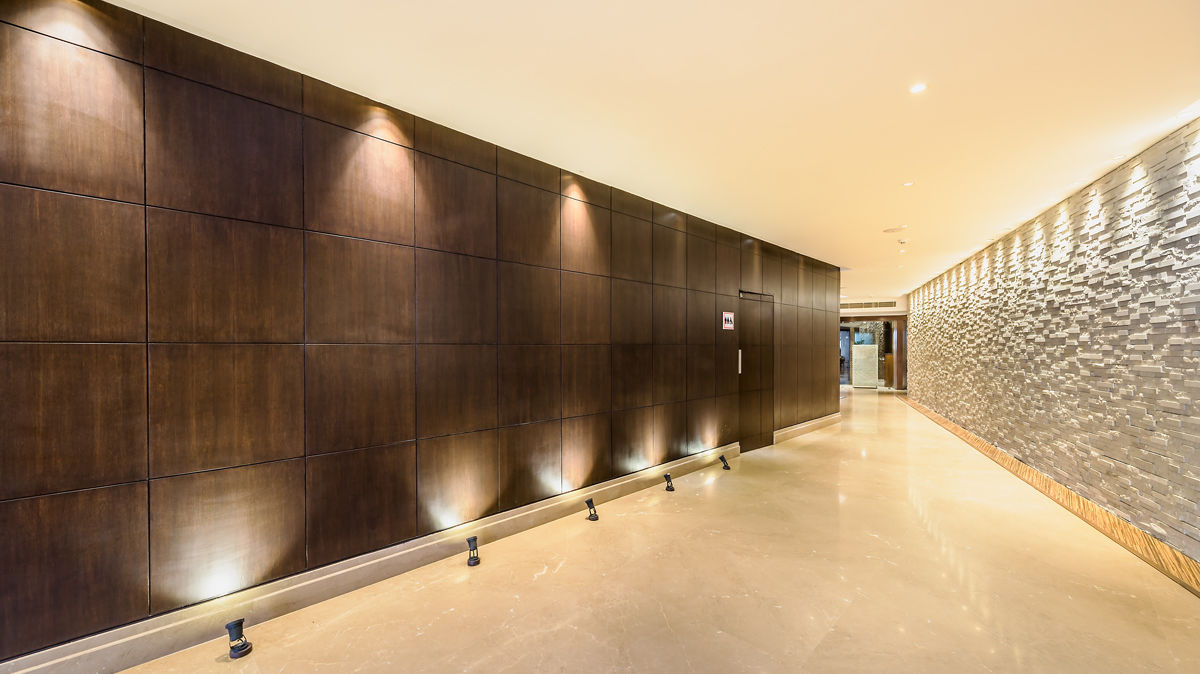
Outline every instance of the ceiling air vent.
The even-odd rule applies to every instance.
[[[842,303],[840,305],[840,309],[858,309],[881,308],[894,308],[898,305],[896,301],[885,301],[883,302]]]

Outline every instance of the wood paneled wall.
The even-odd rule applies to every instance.
[[[737,338],[718,327],[721,311],[738,311],[739,288],[775,297],[774,424],[780,428],[837,411],[836,268],[471,137],[100,2],[12,0],[0,11],[0,429],[0,660],[395,543],[738,439]]]

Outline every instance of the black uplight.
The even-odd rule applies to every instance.
[[[732,470],[730,465],[724,456],[725,455],[720,455],[719,458],[722,464],[724,470]]]
[[[599,518],[594,502],[592,498],[584,500],[589,512],[587,519],[591,521],[597,521]]]
[[[477,566],[480,562],[477,544],[477,537],[472,536],[467,539],[468,549],[469,547],[467,566]]]
[[[252,643],[247,640],[243,633],[243,628],[244,618],[239,618],[225,625],[227,631],[229,636],[229,657],[236,660],[249,654],[253,648]]]
[[[663,475],[666,482],[666,491],[672,492],[675,491],[670,474],[668,473]]]

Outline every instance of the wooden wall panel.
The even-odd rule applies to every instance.
[[[655,285],[653,292],[653,338],[655,344],[686,344],[687,338],[687,294],[684,289]]]
[[[563,344],[606,344],[611,342],[611,281],[607,277],[567,272],[562,272],[561,282],[562,290],[562,327],[561,336]]]
[[[655,284],[667,285],[677,287],[685,287],[687,275],[687,238],[685,234],[665,226],[657,225],[653,227],[653,279]]]
[[[684,457],[688,452],[687,442],[688,436],[687,428],[686,403],[681,402],[662,405],[656,405],[653,409],[653,440],[651,448],[651,466]]]
[[[38,341],[139,341],[145,339],[145,254],[144,211],[142,207],[0,184],[0,211],[3,215],[4,242],[0,247],[0,339]]]
[[[145,479],[147,462],[146,345],[44,344],[0,344],[0,425],[3,447],[0,456],[0,500]]]
[[[0,24],[0,118],[5,122],[0,128],[0,181],[139,203],[144,196],[142,69],[134,64],[6,24]]]
[[[609,411],[611,403],[611,355],[609,346],[562,346],[563,398],[563,417],[586,415]]]
[[[421,118],[415,118],[415,146],[418,151],[494,174],[497,170],[497,148],[493,144]]]
[[[652,209],[654,223],[660,225],[665,226],[680,232],[686,232],[687,218],[686,214],[658,203],[654,203]]]
[[[418,340],[423,343],[497,343],[497,265],[494,261],[467,256],[419,249],[416,255],[417,293],[416,297]]]
[[[499,322],[499,342],[505,344],[558,344],[560,340],[561,319],[560,304],[560,274],[558,270],[511,263],[499,263],[499,316],[504,317]],[[478,296],[486,296],[481,291]]]
[[[687,237],[686,259],[687,265],[687,287],[692,290],[712,292],[716,291],[716,244],[712,241],[689,233]]]
[[[716,398],[704,398],[688,401],[686,410],[687,422],[687,454],[693,454],[720,446],[720,420],[718,414]]]
[[[563,171],[561,172],[560,195],[608,209],[612,204],[612,188],[596,181],[580,175]]]
[[[304,123],[304,204],[305,227],[309,229],[388,242],[412,245],[414,239],[414,153],[406,148],[356,132],[345,130],[317,120],[306,119]]]
[[[424,154],[418,154],[415,163],[416,189],[416,207],[415,238],[417,246],[484,257],[496,257],[497,179],[494,175]],[[418,121],[418,136],[422,126]]]
[[[628,474],[654,465],[654,407],[643,407],[612,412],[612,454],[613,474],[616,476]]]
[[[415,285],[413,248],[311,233],[306,235],[306,333],[308,342],[345,343],[401,343],[414,341]]]
[[[357,94],[340,89],[322,81],[303,75],[303,111],[305,115],[387,141],[412,148],[414,144],[414,117],[410,114],[376,102]]]
[[[301,116],[257,101],[149,69],[146,73],[146,197],[149,204],[181,210],[292,227],[301,227],[302,191]]]
[[[159,479],[150,481],[150,565],[151,611],[155,613],[191,604],[300,571],[305,568],[305,459],[289,460]]]
[[[499,429],[498,465],[499,469],[499,510],[507,510],[562,493],[562,434],[560,421],[554,420]]]
[[[686,400],[686,367],[687,345],[663,345],[655,344],[654,349],[654,399],[656,403],[662,403]]]
[[[415,438],[416,390],[413,347],[396,345],[310,345],[306,347],[305,386],[306,449],[309,455],[342,450],[395,443]]]
[[[416,533],[416,442],[398,444],[311,457],[307,460],[306,525],[308,568],[314,567],[387,546],[414,537]]]
[[[149,328],[152,341],[297,342],[303,341],[303,234],[295,230],[152,208],[147,212],[149,291]]]
[[[301,111],[301,74],[148,18],[145,22],[145,62],[147,66],[297,112]]]
[[[418,445],[418,535],[438,531],[497,512],[499,507],[498,458],[498,434],[496,430],[486,431],[419,440]]]
[[[142,62],[142,36],[143,16],[99,0],[8,0],[0,5],[0,20],[84,47],[138,63]]]
[[[506,179],[499,179],[497,185],[497,255],[500,259],[528,264],[555,268],[559,266],[560,247],[559,198],[553,193]]]
[[[618,279],[612,279],[612,296],[611,339],[613,344],[653,344],[653,285]]]
[[[562,419],[562,490],[568,491],[592,485],[606,480],[613,476],[611,448],[611,419],[609,413]]]
[[[497,175],[551,192],[557,193],[560,183],[560,170],[554,166],[520,154],[504,148],[497,148]]]
[[[613,187],[612,192],[612,210],[636,218],[646,221],[653,221],[653,203],[649,200]]]
[[[304,456],[304,353],[301,345],[153,344],[149,346],[150,378],[150,474],[156,477]]]
[[[610,274],[612,244],[610,210],[562,196],[560,200],[561,246],[560,264],[562,269],[593,274],[606,275]]]
[[[641,220],[614,211],[611,222],[611,233],[612,277],[650,283],[653,279],[653,226],[650,222]]]
[[[0,584],[0,660],[148,616],[148,550],[146,482],[0,502]]]
[[[498,426],[498,377],[497,346],[421,345],[417,353],[417,433],[420,438],[494,428]]]
[[[653,404],[653,379],[650,375],[653,371],[653,359],[654,347],[650,345],[633,345],[613,344],[612,349],[612,409],[622,409],[646,406]]]
[[[554,345],[544,346],[500,346],[498,367],[499,377],[499,424],[503,426],[557,418],[562,414],[561,347]]]

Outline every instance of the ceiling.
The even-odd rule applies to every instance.
[[[1014,0],[980,3],[957,0],[858,0],[854,2],[663,0],[573,2],[326,0],[115,0],[119,5],[565,168],[846,268],[842,293],[852,298],[902,295],[1066,196],[1200,112],[1200,3],[1195,0]],[[928,85],[920,95],[908,91],[918,81]],[[880,230],[904,225],[903,233],[885,234]]]

